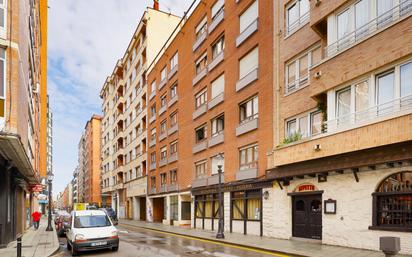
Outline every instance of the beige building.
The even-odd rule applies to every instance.
[[[101,91],[100,96],[103,100],[102,107],[103,114],[101,135],[102,141],[101,154],[102,160],[101,169],[103,205],[111,205],[117,212],[119,218],[146,219],[147,163],[146,147],[147,143],[147,85],[146,80],[147,68],[152,62],[180,20],[179,17],[148,7],[138,24],[134,34],[124,55],[117,63],[112,74],[107,79]]]

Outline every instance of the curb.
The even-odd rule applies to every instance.
[[[143,226],[136,225],[125,223],[119,223],[120,226],[130,226],[134,227],[153,231],[158,232],[168,233],[170,234],[188,237],[192,238],[197,239],[205,240],[213,242],[221,243],[225,244],[239,247],[243,247],[256,250],[270,252],[270,253],[288,255],[295,257],[310,257],[310,256],[291,253],[265,248],[247,245],[221,240],[213,238],[202,237],[198,236],[194,236],[182,233],[168,231],[154,228],[150,228]]]

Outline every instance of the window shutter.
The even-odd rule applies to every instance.
[[[258,47],[257,47],[254,49],[241,59],[239,63],[239,77],[240,79],[244,77],[250,72],[256,68],[258,67]]]
[[[217,14],[224,4],[224,0],[217,0],[217,1],[212,7],[211,12],[211,16],[213,17]]]
[[[258,1],[256,0],[240,17],[240,33],[241,33],[253,22],[258,18]]]
[[[225,81],[224,78],[224,74],[222,75],[212,82],[212,99],[213,99],[220,94],[224,92],[224,85]]]
[[[195,30],[196,34],[198,33],[203,26],[207,21],[207,17],[205,16],[202,20],[196,27]]]

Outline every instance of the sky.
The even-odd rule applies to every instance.
[[[78,159],[78,143],[87,121],[93,113],[101,114],[101,100],[98,95],[107,76],[111,74],[118,59],[122,57],[137,25],[146,7],[154,5],[152,0],[49,0],[48,55],[48,89],[53,117],[53,150],[54,194],[63,191],[67,184],[71,181],[73,172],[77,165]],[[160,0],[160,9],[169,12],[182,16],[193,0]]]

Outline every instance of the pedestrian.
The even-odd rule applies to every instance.
[[[34,228],[37,230],[39,228],[39,224],[41,217],[41,213],[37,211],[36,211],[32,213],[33,222],[34,224]]]

